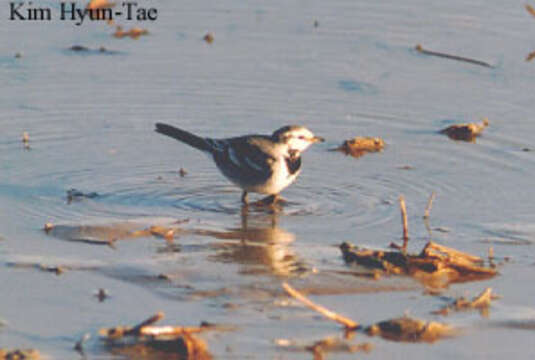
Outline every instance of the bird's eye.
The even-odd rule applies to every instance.
[[[301,135],[302,136],[298,136],[298,139],[303,140],[305,139],[305,136]]]

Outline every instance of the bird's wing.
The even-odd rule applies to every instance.
[[[220,151],[216,151],[212,154],[217,165],[226,176],[238,182],[248,184],[254,184],[265,181],[271,176],[273,172],[272,165],[276,159],[266,151],[269,147],[270,139],[261,137],[244,136],[240,137],[220,140],[210,139],[214,145]]]

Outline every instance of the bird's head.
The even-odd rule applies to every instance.
[[[302,126],[292,125],[283,127],[275,131],[272,136],[273,140],[274,141],[280,144],[285,144],[288,148],[288,153],[292,156],[298,156],[312,144],[318,142],[322,142],[325,140],[323,138],[316,136],[309,130]]]

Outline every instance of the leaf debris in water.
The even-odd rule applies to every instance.
[[[383,150],[385,146],[385,143],[383,139],[376,137],[354,137],[353,139],[347,140],[341,145],[337,148],[332,150],[336,151],[340,151],[346,154],[346,155],[350,155],[356,158],[360,157],[367,153],[372,152],[378,152]]]
[[[348,341],[332,336],[314,342],[310,344],[303,343],[295,340],[287,339],[276,339],[275,344],[280,347],[290,351],[308,351],[313,353],[316,359],[323,359],[325,353],[331,352],[352,353],[363,351],[366,352],[370,352],[373,348],[373,344],[367,342],[358,344],[354,344]]]
[[[457,330],[449,325],[437,322],[428,322],[421,320],[412,318],[407,316],[379,322],[366,328],[365,331],[369,336],[380,336],[387,340],[407,342],[429,342],[431,343],[446,337],[451,337],[457,334]]]
[[[41,358],[40,354],[37,350],[33,349],[20,349],[8,350],[0,347],[0,360],[37,360]]]
[[[475,138],[480,135],[486,127],[488,127],[489,123],[488,119],[484,118],[481,123],[474,123],[458,124],[452,125],[446,128],[439,131],[442,134],[444,134],[454,140],[458,140],[471,142],[475,142]]]
[[[204,341],[194,335],[200,333],[207,331],[224,331],[235,330],[231,327],[216,325],[204,322],[198,327],[166,326],[156,326],[153,324],[164,318],[163,312],[159,312],[135,326],[118,326],[111,328],[104,328],[99,330],[99,334],[106,343],[107,346],[118,350],[126,355],[154,353],[156,355],[162,352],[168,354],[173,353],[181,358],[188,359],[204,360],[212,358]]]
[[[486,279],[494,276],[498,273],[494,268],[483,266],[483,259],[430,241],[426,245],[420,254],[406,254],[399,251],[375,250],[360,248],[346,242],[340,245],[344,259],[348,264],[355,263],[373,270],[379,270],[386,274],[408,275],[421,281],[426,285],[432,288],[443,288],[452,283]]]
[[[497,295],[493,294],[491,288],[487,288],[471,300],[461,297],[455,299],[449,304],[438,310],[432,312],[432,314],[438,315],[442,315],[446,316],[452,311],[457,311],[474,309],[478,309],[483,316],[487,316],[490,305],[492,300],[499,298]]]

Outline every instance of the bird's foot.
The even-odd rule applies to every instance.
[[[282,205],[287,203],[288,202],[284,199],[278,194],[274,194],[268,196],[253,203],[254,206],[259,207],[272,207],[276,205]]]

